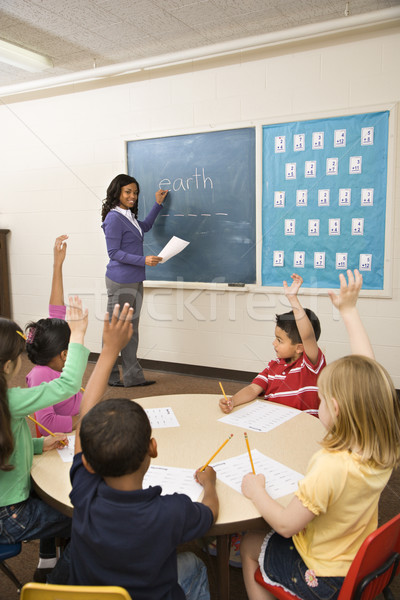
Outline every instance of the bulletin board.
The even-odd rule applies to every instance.
[[[295,271],[303,277],[305,287],[326,288],[337,287],[338,273],[357,268],[363,273],[363,289],[382,290],[384,284],[385,233],[389,110],[356,115],[263,126],[262,251],[262,286],[279,286]]]
[[[170,190],[163,207],[151,230],[144,235],[144,254],[157,255],[173,235],[190,242],[185,250],[167,262],[146,270],[146,278],[153,281],[222,283],[239,285],[256,283],[256,209],[255,186],[255,127],[242,128],[139,140],[127,142],[128,173],[136,178],[140,185],[139,208],[139,220],[147,215],[154,203],[156,190],[160,188]]]

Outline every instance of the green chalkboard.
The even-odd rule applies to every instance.
[[[164,264],[146,270],[147,279],[161,281],[211,282],[226,283],[256,283],[255,218],[255,128],[236,129],[131,141],[127,143],[128,173],[136,178],[140,185],[139,210],[139,220],[146,215],[154,202],[155,191],[160,188],[170,190],[161,213],[150,232],[145,234],[145,254],[158,254],[173,235],[190,242],[189,246],[181,253]]]

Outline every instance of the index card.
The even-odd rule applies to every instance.
[[[61,448],[58,448],[57,451],[63,462],[67,463],[71,462],[72,464],[75,452],[75,435],[69,435],[67,436],[68,440],[68,446],[65,446]]]
[[[149,419],[151,427],[154,429],[159,428],[178,427],[180,426],[172,408],[170,407],[164,407],[162,408],[154,408],[144,409]]]
[[[220,418],[219,421],[231,425],[257,432],[266,432],[271,430],[299,414],[302,411],[288,407],[275,404],[268,404],[262,401],[258,400],[253,403],[224,417]]]

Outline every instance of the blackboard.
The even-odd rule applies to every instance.
[[[146,278],[150,280],[180,282],[256,283],[255,216],[255,128],[236,129],[140,140],[127,142],[128,173],[137,179],[140,185],[139,208],[139,220],[147,214],[154,202],[155,191],[160,188],[170,190],[161,213],[157,219],[151,231],[145,234],[145,255],[152,254],[157,255],[173,235],[191,242],[184,251],[167,262],[146,270]]]

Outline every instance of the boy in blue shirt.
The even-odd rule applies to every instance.
[[[185,595],[192,600],[209,600],[206,566],[194,554],[184,553],[177,556],[176,549],[178,545],[204,535],[218,515],[218,500],[215,487],[216,475],[212,467],[197,473],[197,478],[204,488],[203,503],[193,502],[184,494],[162,495],[160,486],[142,489],[142,481],[152,459],[157,456],[157,443],[151,436],[151,427],[145,411],[136,403],[126,399],[111,399],[100,403],[112,367],[120,350],[129,340],[132,333],[132,309],[126,304],[118,318],[119,306],[115,307],[111,322],[106,318],[104,324],[103,349],[85,391],[81,407],[82,420],[76,434],[74,462],[71,471],[72,491],[70,496],[74,509],[70,549],[71,559],[70,583],[81,585],[118,585],[124,587],[135,600],[185,600]]]

